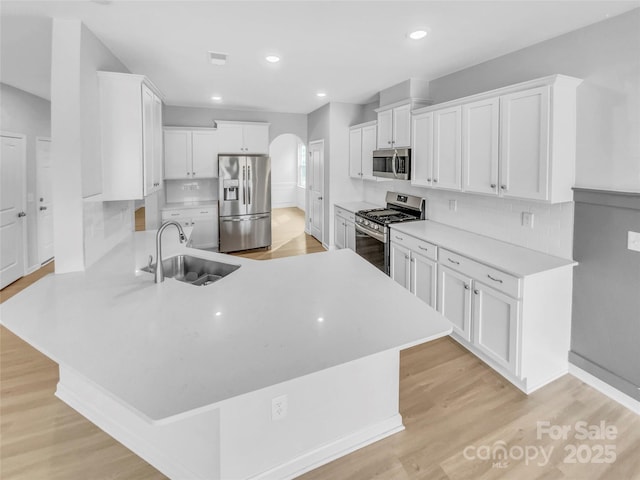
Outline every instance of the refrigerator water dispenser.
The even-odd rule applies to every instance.
[[[223,179],[223,197],[225,201],[238,201],[238,193],[240,184],[238,179]]]

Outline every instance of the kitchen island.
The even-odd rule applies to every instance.
[[[1,305],[1,323],[60,365],[60,377],[57,396],[171,478],[233,479],[248,478],[291,478],[404,428],[398,410],[399,350],[450,334],[450,324],[439,314],[349,250],[330,252],[261,262],[187,248],[179,244],[174,231],[165,232],[164,258],[180,253],[241,265],[238,270],[212,285],[198,287],[170,279],[155,285],[152,275],[141,270],[154,250],[155,232],[137,232],[85,272],[48,276]]]

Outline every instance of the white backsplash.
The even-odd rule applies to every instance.
[[[121,201],[105,202],[85,200],[83,205],[85,269],[93,264],[110,250],[118,243],[129,235],[134,229],[134,201]]]
[[[214,201],[218,199],[218,178],[211,179],[185,180],[166,180],[165,185],[166,203],[172,203],[196,202],[205,201]]]
[[[391,181],[389,182],[365,182],[364,200],[375,204],[384,205],[386,192],[389,190],[421,196],[427,198],[427,218],[431,220],[535,250],[565,258],[572,258],[574,202],[550,205],[522,200],[514,200],[440,190],[411,187],[409,181]],[[533,212],[533,227],[522,226],[522,212]],[[450,210],[450,200],[456,200],[456,211]]]

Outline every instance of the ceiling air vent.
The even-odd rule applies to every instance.
[[[208,54],[210,62],[215,65],[224,65],[226,62],[228,55],[228,54],[210,51],[209,50]]]

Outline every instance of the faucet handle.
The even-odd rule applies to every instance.
[[[154,256],[150,255],[149,254],[148,265],[149,270],[152,270],[153,257]]]

